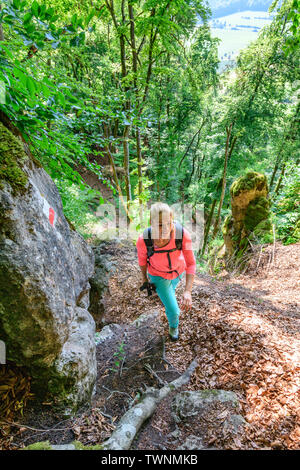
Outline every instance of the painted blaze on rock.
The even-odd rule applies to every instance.
[[[222,228],[226,249],[226,254],[239,256],[244,252],[249,243],[248,238],[269,234],[271,236],[272,230],[272,226],[270,218],[270,202],[268,196],[268,185],[266,176],[255,171],[251,171],[234,181],[230,189],[232,213],[226,217]]]
[[[90,398],[96,378],[96,363],[94,338],[95,322],[87,310],[89,303],[89,279],[94,271],[94,257],[91,249],[77,232],[71,229],[64,215],[60,196],[54,183],[41,166],[25,153],[22,142],[0,123],[0,339],[5,341],[7,359],[21,366],[26,366],[33,379],[33,391],[38,395],[49,394],[75,408]]]

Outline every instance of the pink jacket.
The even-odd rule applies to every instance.
[[[196,270],[196,262],[192,247],[191,237],[188,231],[184,228],[182,243],[182,251],[177,250],[170,253],[172,268],[177,270],[179,274],[183,273],[185,270],[187,274],[195,274]],[[168,260],[167,253],[154,253],[150,258],[150,265],[148,264],[148,273],[155,276],[160,276],[166,279],[173,279],[177,277],[176,270],[172,273],[166,273],[166,271],[170,271]],[[142,235],[140,235],[136,243],[139,265],[144,267],[147,263],[147,249]],[[176,247],[175,242],[175,230],[173,230],[171,238],[169,242],[166,246],[159,248],[154,244],[154,250],[160,250],[171,249]]]

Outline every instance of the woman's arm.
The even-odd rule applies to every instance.
[[[143,282],[148,281],[147,274],[147,265],[142,266],[140,265],[141,272],[142,274],[142,278]]]
[[[194,274],[190,274],[186,273],[186,279],[185,292],[189,292],[191,293],[195,275]]]
[[[148,280],[147,275],[147,249],[144,241],[141,235],[139,237],[136,243],[138,258],[138,262],[141,270],[143,282]]]

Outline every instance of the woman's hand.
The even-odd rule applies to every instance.
[[[189,291],[184,291],[181,301],[180,308],[184,311],[190,310],[192,306],[192,299],[191,292]]]

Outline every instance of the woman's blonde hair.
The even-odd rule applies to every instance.
[[[150,212],[150,221],[160,220],[160,217],[165,221],[169,220],[170,218],[173,219],[174,214],[172,209],[168,204],[160,202],[154,203],[156,204],[151,205]]]

